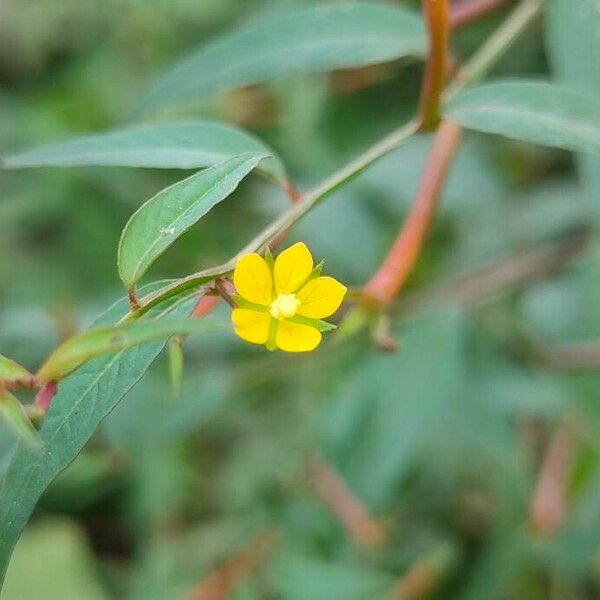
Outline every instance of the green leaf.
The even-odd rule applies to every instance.
[[[548,41],[549,58],[557,77],[571,87],[600,99],[600,62],[591,57],[598,57],[600,50],[600,13],[596,0],[578,0],[576,10],[571,0],[549,0],[547,4],[546,34],[544,38]],[[600,300],[600,248],[595,243],[578,271],[578,282],[582,308],[578,321],[582,330],[589,335],[591,331],[597,332],[600,327],[600,321],[597,307]],[[584,205],[589,214],[589,218],[596,230],[600,224],[600,153],[579,155],[576,159],[582,187],[586,201]]]
[[[113,410],[127,393],[140,379],[164,347],[166,341],[162,340],[138,346],[111,356],[102,356],[88,362],[62,382],[46,414],[39,433],[43,448],[41,454],[21,442],[15,450],[0,492],[0,586],[3,579],[14,547],[40,496],[61,471],[65,469],[77,456],[105,416]],[[182,318],[189,315],[197,299],[192,297],[154,313],[151,318],[158,319],[168,315],[174,318]],[[124,299],[119,302],[100,320],[101,324],[118,322],[128,311],[128,302]]]
[[[144,98],[141,108],[145,111],[198,101],[203,96],[233,87],[256,83],[281,75],[296,72],[318,72],[344,68],[352,68],[412,56],[425,56],[427,44],[425,31],[420,17],[407,9],[366,2],[336,3],[278,11],[268,17],[256,20],[198,50],[167,73]]]
[[[580,89],[600,95],[600,63],[589,58],[600,54],[600,38],[597,33],[600,22],[600,14],[595,0],[578,0],[576,11],[572,0],[549,0],[547,4],[547,17],[546,21],[548,48],[551,61],[556,72],[561,79]]]
[[[23,367],[15,361],[4,356],[0,354],[0,378],[5,379],[30,378],[31,374]]]
[[[529,81],[503,81],[481,86],[462,93],[446,107],[444,113],[447,118],[457,121],[468,128],[489,133],[493,133],[528,142],[571,150],[588,152],[600,150],[600,101],[552,83]]]
[[[53,352],[39,370],[38,377],[41,381],[47,381],[60,380],[88,360],[106,354],[114,354],[145,343],[174,335],[186,335],[227,326],[224,321],[212,318],[194,319],[189,318],[181,320],[162,319],[158,321],[142,321],[115,327],[107,327],[88,330],[67,340]]]
[[[8,425],[16,435],[27,443],[35,447],[39,448],[40,444],[37,432],[27,416],[20,402],[11,394],[7,391],[3,391],[0,395],[0,416]]]
[[[265,154],[246,153],[198,173],[165,189],[141,206],[133,215],[123,230],[118,253],[118,266],[121,279],[128,288],[132,288],[156,259],[186,231],[217,204],[229,196],[236,188],[242,179],[265,158]]]
[[[372,508],[383,509],[419,454],[431,441],[434,430],[446,420],[449,403],[463,394],[466,368],[464,361],[464,321],[460,311],[443,311],[429,314],[427,318],[404,324],[399,331],[400,350],[392,355],[373,354],[362,355],[358,364],[342,375],[328,372],[330,380],[341,382],[334,396],[335,400],[323,417],[323,431],[325,443],[351,488]],[[358,418],[369,427],[358,424]]]
[[[209,121],[185,121],[135,126],[94,135],[86,135],[59,143],[50,144],[5,158],[3,167],[12,169],[49,166],[109,166],[192,169],[209,167],[242,153],[253,151],[274,155],[273,151],[259,139],[233,126]],[[263,160],[259,170],[279,181],[285,180],[285,170],[280,158],[274,157]]]

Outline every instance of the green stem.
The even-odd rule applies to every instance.
[[[418,132],[421,123],[418,118],[414,118],[405,125],[390,134],[375,144],[365,152],[336,172],[303,197],[300,201],[293,205],[260,233],[239,253],[223,264],[188,276],[172,283],[145,297],[140,299],[140,308],[131,312],[124,320],[128,321],[138,318],[160,303],[191,289],[195,289],[232,272],[240,255],[264,249],[273,238],[285,231],[299,221],[318,203],[379,159],[398,147]],[[444,100],[449,100],[467,86],[482,78],[518,37],[535,19],[541,11],[542,0],[524,0],[458,74],[444,95]]]
[[[459,71],[445,92],[443,98],[446,103],[470,85],[484,78],[502,55],[537,18],[541,11],[543,0],[523,0],[514,10],[503,23],[486,41],[483,45],[467,64]]]
[[[219,266],[193,274],[172,283],[141,299],[140,308],[131,312],[125,319],[126,321],[138,318],[160,303],[190,289],[194,289],[232,272],[239,257],[246,254],[263,250],[271,240],[290,228],[304,217],[312,208],[342,185],[357,175],[369,166],[405,142],[419,130],[419,121],[411,120],[407,124],[385,137],[361,155],[337,171],[314,189],[303,196],[302,200],[292,205],[261,232],[233,258]]]

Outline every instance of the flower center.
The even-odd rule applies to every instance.
[[[289,318],[295,315],[301,303],[295,294],[279,294],[275,300],[270,304],[270,314],[276,319]]]

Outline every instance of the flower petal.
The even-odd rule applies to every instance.
[[[247,341],[256,344],[265,344],[268,339],[271,318],[269,314],[246,309],[234,309],[232,312],[232,321],[235,327],[235,331],[238,336]]]
[[[284,250],[277,258],[274,265],[274,274],[275,288],[278,294],[290,294],[295,292],[306,280],[310,274],[313,268],[313,261],[312,256],[306,245],[301,241]]]
[[[307,325],[303,325],[284,320],[279,321],[275,342],[278,348],[284,351],[291,352],[306,352],[315,349],[319,344],[322,338],[321,333],[316,329]]]
[[[309,318],[320,319],[327,317],[334,313],[339,307],[346,293],[347,288],[335,279],[327,276],[323,276],[309,281],[297,292],[297,296],[301,303],[298,309],[298,314]]]
[[[239,295],[251,302],[265,306],[271,305],[272,297],[272,292],[273,284],[270,270],[265,261],[259,254],[251,253],[240,257],[236,265],[233,278],[234,284]]]

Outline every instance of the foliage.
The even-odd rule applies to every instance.
[[[0,565],[6,598],[285,598],[289,600],[399,598],[595,598],[600,592],[598,349],[599,251],[597,246],[600,130],[599,14],[594,0],[457,1],[445,2],[210,0],[94,1],[9,2],[0,23],[0,149],[4,155],[0,204]],[[220,296],[235,303],[231,279],[240,256],[267,252],[284,238],[303,241],[349,289],[334,332],[312,353],[289,355],[246,344],[234,335],[230,307],[223,302],[208,316]],[[452,63],[443,42],[451,24]]]

